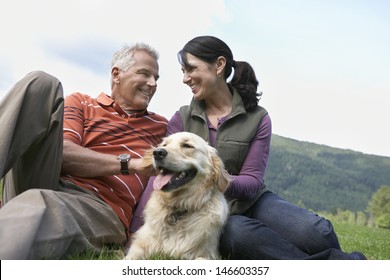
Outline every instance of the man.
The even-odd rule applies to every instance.
[[[3,185],[3,206],[0,210],[0,259],[56,259],[87,250],[99,251],[104,246],[112,244],[126,244],[134,209],[148,180],[146,172],[141,166],[143,152],[150,147],[157,145],[165,134],[167,121],[164,117],[147,111],[147,107],[156,91],[159,74],[158,55],[154,49],[144,43],[138,43],[130,47],[126,46],[113,55],[111,69],[111,96],[101,93],[96,99],[81,93],[70,94],[64,102],[61,83],[54,77],[39,71],[31,72],[14,86],[0,104],[0,178],[4,176]]]

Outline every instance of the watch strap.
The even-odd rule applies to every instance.
[[[126,175],[128,175],[129,174],[128,161],[120,161],[121,165],[121,174]]]
[[[117,158],[120,162],[120,170],[121,174],[126,175],[130,174],[128,164],[129,160],[130,162],[131,156],[132,155],[126,154],[122,154],[117,157]]]

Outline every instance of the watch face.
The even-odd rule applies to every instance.
[[[129,173],[128,163],[131,158],[132,157],[128,154],[122,154],[117,157],[117,158],[120,162],[121,167],[120,172],[124,175],[128,175]]]
[[[130,159],[130,155],[128,154],[122,154],[118,156],[118,159],[122,161],[125,161]]]

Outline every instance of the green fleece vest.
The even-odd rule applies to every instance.
[[[260,122],[267,112],[264,108],[259,106],[254,110],[250,112],[246,112],[240,96],[234,88],[233,94],[232,111],[225,122],[218,128],[215,145],[219,155],[223,161],[228,172],[232,175],[238,175],[245,159],[247,155],[250,143],[256,133]],[[184,106],[179,110],[185,131],[191,132],[200,136],[209,143],[209,132],[204,107],[204,102],[193,99],[190,105]],[[257,200],[264,191],[260,191],[254,200],[250,201],[235,201],[236,206],[232,208],[230,212],[239,213],[244,211],[256,200]]]

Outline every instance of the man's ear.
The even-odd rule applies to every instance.
[[[119,83],[119,75],[120,71],[118,67],[113,67],[111,70],[111,76],[113,83]]]

